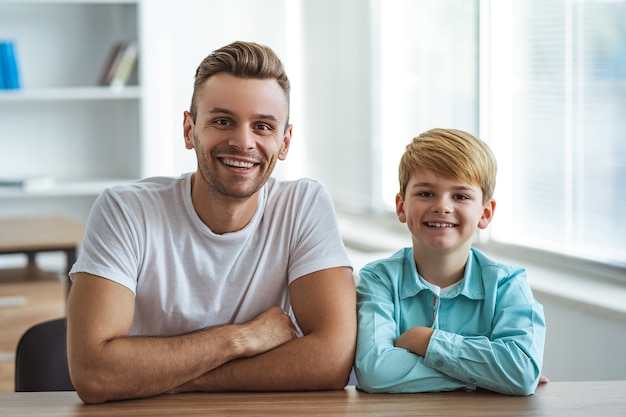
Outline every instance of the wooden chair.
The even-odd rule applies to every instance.
[[[22,336],[17,346],[15,361],[15,392],[56,391],[73,391],[74,389],[70,379],[67,359],[66,330],[66,318],[59,318],[37,324],[28,329]]]

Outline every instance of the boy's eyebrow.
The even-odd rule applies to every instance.
[[[459,185],[452,187],[455,189],[461,191],[472,191],[474,187],[470,185],[466,185],[462,184],[463,185]],[[417,182],[419,183],[414,183],[411,188],[420,187],[431,187],[435,186],[431,183],[427,182]]]

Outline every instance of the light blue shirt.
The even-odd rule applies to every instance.
[[[416,392],[443,391],[459,389],[473,390],[478,387],[506,394],[527,395],[534,393],[541,373],[545,338],[545,324],[543,308],[534,298],[523,268],[496,263],[473,247],[470,252],[463,277],[457,286],[439,296],[418,276],[412,248],[404,248],[388,258],[372,262],[361,269],[357,287],[358,331],[355,370],[358,381],[357,387],[367,392]],[[394,341],[403,333],[414,325],[435,328],[424,358],[403,348],[394,348]]]

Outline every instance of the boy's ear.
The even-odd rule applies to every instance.
[[[478,224],[478,229],[486,229],[489,224],[493,218],[494,213],[496,205],[496,201],[492,199],[492,200],[488,201],[486,205],[484,206],[483,210],[483,214]]]
[[[401,223],[406,223],[406,215],[404,209],[404,203],[402,195],[399,192],[396,196],[396,213],[398,218]]]

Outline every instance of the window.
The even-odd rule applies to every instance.
[[[303,159],[297,162],[303,173],[326,184],[340,212],[372,213],[393,219],[399,158],[408,142],[417,134],[437,126],[464,129],[488,142],[498,158],[499,174],[495,197],[498,203],[495,219],[480,240],[515,248],[534,248],[545,254],[596,260],[616,267],[621,275],[626,264],[626,224],[623,220],[626,204],[626,17],[626,0],[368,0],[320,0],[302,2],[303,70],[303,123],[298,138],[305,146]]]
[[[425,0],[384,0],[379,3],[380,29],[380,93],[382,176],[382,206],[395,212],[395,196],[398,191],[398,163],[407,144],[418,134],[436,127],[461,129],[478,135],[478,1],[458,0],[435,1]]]
[[[581,0],[577,1],[547,0],[527,0],[513,2],[489,1],[482,12],[489,36],[481,45],[484,59],[480,67],[489,73],[489,85],[482,88],[481,135],[489,141],[498,158],[500,174],[497,187],[498,211],[490,233],[493,240],[626,266],[626,224],[623,220],[626,204],[626,51],[626,1]]]

